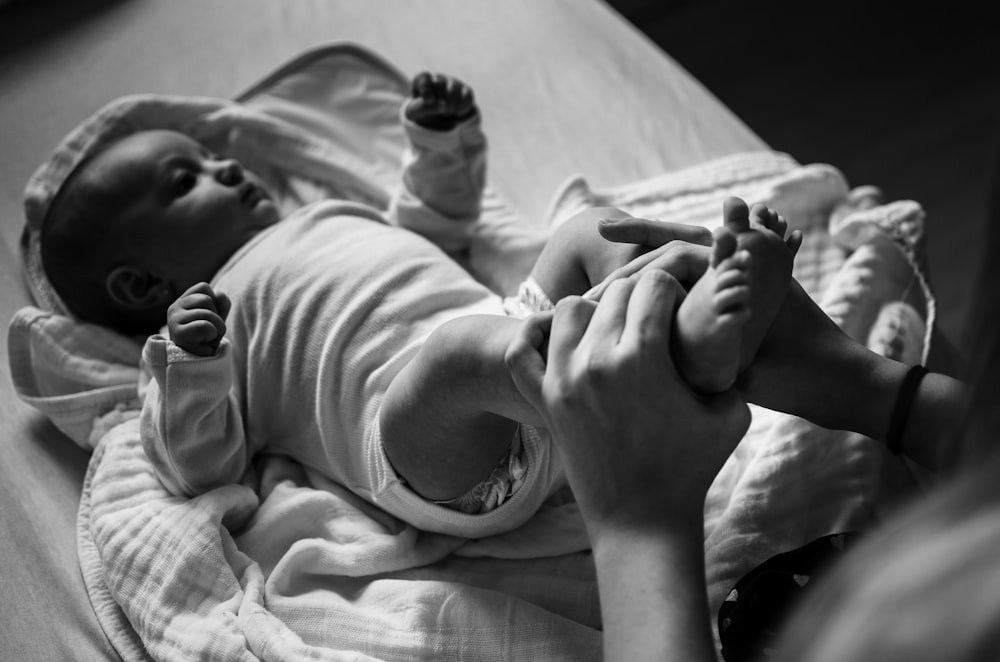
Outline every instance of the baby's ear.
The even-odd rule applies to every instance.
[[[105,283],[107,293],[116,304],[129,309],[146,309],[155,305],[168,304],[174,299],[172,289],[166,281],[143,269],[130,265],[117,267],[108,274]]]

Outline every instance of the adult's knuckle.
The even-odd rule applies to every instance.
[[[558,300],[555,304],[555,308],[557,311],[562,310],[571,310],[574,305],[578,304],[580,296],[576,295],[569,295]]]
[[[576,410],[579,397],[577,392],[570,381],[564,378],[557,378],[546,382],[545,387],[545,398],[550,408],[554,411],[567,412],[571,412]]]
[[[609,283],[606,289],[606,293],[619,293],[628,289],[631,284],[628,276],[622,278],[618,278]]]
[[[574,316],[584,311],[586,307],[586,303],[582,297],[578,295],[573,295],[561,299],[556,305],[556,310],[557,314],[561,313],[570,316]]]
[[[668,272],[658,269],[654,269],[645,272],[642,276],[652,286],[660,288],[669,288],[674,278]]]
[[[591,354],[587,358],[579,367],[578,372],[578,377],[581,382],[588,382],[600,387],[605,385],[613,381],[616,370],[616,365],[605,356],[598,354]]]
[[[514,371],[520,368],[522,358],[524,349],[523,344],[515,340],[505,350],[503,358],[504,363],[509,370]]]

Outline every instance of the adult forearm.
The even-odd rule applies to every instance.
[[[681,660],[692,662],[715,660],[705,582],[702,526],[688,528],[666,527],[656,531],[638,532],[620,531],[608,536],[593,535],[604,629],[605,661],[630,660]]]
[[[923,378],[908,407],[901,399],[901,390],[910,366],[881,356],[856,343],[826,362],[834,381],[824,393],[817,394],[815,408],[822,411],[809,418],[824,427],[854,431],[884,443],[897,443],[899,452],[932,471],[949,470],[957,460],[955,444],[949,443],[948,434],[953,434],[959,424],[964,404],[965,390],[963,382],[939,373],[929,373]],[[891,439],[893,418],[900,418],[901,427],[896,440]]]
[[[825,428],[853,431],[883,442],[888,442],[890,425],[903,381],[910,366],[879,355],[849,336],[828,317],[797,283],[793,284],[752,364],[738,378],[738,387],[748,402],[801,417]],[[954,459],[948,448],[939,443],[940,436],[956,423],[961,413],[964,395],[961,382],[941,374],[933,373],[926,376],[917,392],[903,431],[901,452],[932,470],[947,468]]]
[[[818,335],[809,336],[812,340],[784,353],[779,360],[764,353],[756,369],[741,379],[741,386],[749,402],[805,418],[822,427],[856,432],[888,444],[892,420],[899,406],[900,389],[910,366],[879,355],[841,333],[820,341]],[[948,443],[947,435],[956,429],[964,406],[965,388],[962,382],[939,373],[930,373],[924,377],[903,420],[899,445],[900,452],[928,469],[939,471],[949,469],[957,459],[954,444]]]
[[[950,470],[960,462],[959,429],[966,402],[967,388],[963,382],[939,373],[929,373],[923,379],[916,393],[907,418],[903,423],[900,449],[902,453],[926,467],[935,470]]]

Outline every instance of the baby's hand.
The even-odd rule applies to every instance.
[[[442,131],[450,130],[459,123],[473,116],[477,111],[473,93],[470,87],[456,78],[444,75],[421,72],[412,81],[412,96],[405,106],[405,114],[408,119],[426,128]]]
[[[215,292],[208,283],[202,282],[189,288],[168,308],[167,317],[168,329],[171,340],[181,348],[195,355],[207,357],[215,354],[226,330],[225,321],[231,306],[229,298],[224,294]]]

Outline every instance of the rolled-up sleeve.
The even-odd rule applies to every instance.
[[[486,177],[486,139],[481,129],[480,114],[476,114],[450,130],[438,131],[425,128],[403,117],[402,122],[410,141],[403,157],[402,187],[391,203],[389,214],[392,222],[422,235],[452,255],[465,250],[471,242],[472,226],[479,220]]]
[[[214,357],[200,357],[185,351],[163,336],[154,334],[147,341],[143,350],[144,369],[148,370],[152,378],[145,393],[141,417],[141,431],[143,447],[161,481],[172,494],[194,496],[219,486],[240,481],[248,465],[248,449],[239,407],[231,394],[232,374],[229,342],[224,339]]]

